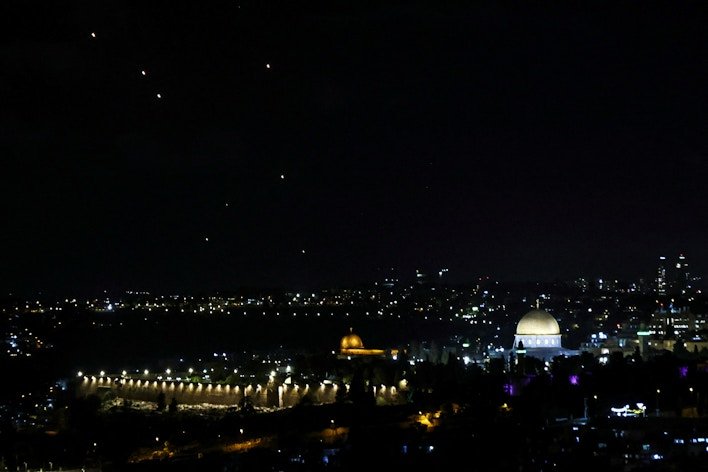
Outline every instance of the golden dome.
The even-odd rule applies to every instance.
[[[534,309],[522,317],[517,326],[516,333],[518,335],[560,335],[560,329],[558,324],[554,317],[546,311],[539,309]]]
[[[340,342],[340,349],[344,350],[347,349],[363,349],[364,347],[363,343],[361,339],[358,335],[354,334],[352,328],[350,328],[350,333],[342,338]]]

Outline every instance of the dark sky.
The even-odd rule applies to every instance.
[[[74,293],[107,290],[193,291],[254,286],[314,287],[357,283],[381,278],[387,268],[396,267],[403,276],[449,267],[450,281],[465,283],[482,274],[516,280],[594,276],[641,277],[652,273],[658,256],[685,253],[696,273],[708,269],[708,116],[708,5],[703,2],[495,2],[208,1],[17,1],[0,5],[0,136],[2,209],[0,291]]]

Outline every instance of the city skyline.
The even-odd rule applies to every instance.
[[[154,2],[140,5],[117,1],[53,6],[31,1],[1,7],[12,25],[0,33],[0,148],[6,163],[0,187],[5,204],[0,289],[5,293],[95,293],[101,291],[145,290],[165,293],[227,290],[245,286],[306,288],[351,285],[383,279],[392,266],[402,274],[446,268],[449,282],[467,283],[484,274],[502,280],[554,281],[582,276],[654,280],[659,256],[688,258],[693,275],[708,272],[706,177],[708,173],[705,102],[706,5],[637,6],[506,5],[495,2],[389,2],[346,4],[319,2],[297,5],[286,2]]]

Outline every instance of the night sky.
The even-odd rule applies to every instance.
[[[325,287],[380,280],[394,267],[402,278],[448,267],[450,282],[467,283],[482,275],[515,280],[605,276],[632,278],[652,276],[659,254],[673,259],[683,251],[695,272],[708,273],[708,27],[708,3],[659,2],[253,1],[17,1],[0,5],[0,138],[2,206],[0,292],[77,294],[100,291],[143,290],[166,293],[232,289],[242,286]]]

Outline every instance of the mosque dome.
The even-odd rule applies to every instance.
[[[349,349],[360,349],[364,348],[363,342],[359,336],[354,333],[352,328],[350,328],[350,333],[342,338],[340,342],[340,347],[342,350]]]
[[[517,326],[516,333],[518,335],[560,335],[560,329],[558,324],[554,317],[545,310],[538,309],[534,309],[522,317]]]

